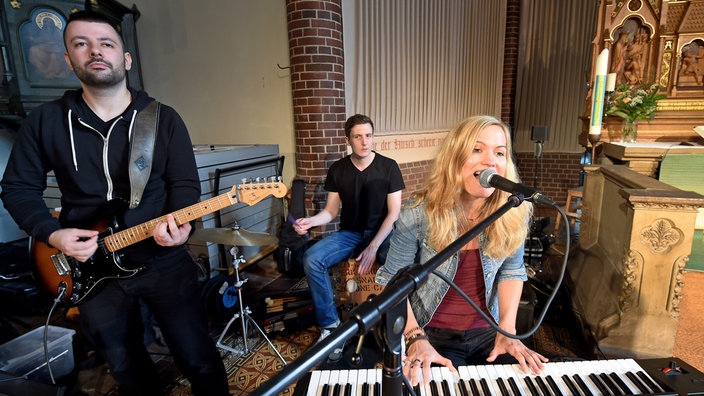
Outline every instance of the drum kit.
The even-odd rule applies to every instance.
[[[236,354],[244,354],[252,351],[248,345],[248,324],[255,328],[269,345],[285,366],[286,362],[262,329],[250,315],[251,311],[249,307],[244,305],[242,297],[242,288],[247,279],[240,279],[239,265],[246,262],[243,255],[239,253],[238,246],[261,246],[274,245],[278,243],[278,238],[269,234],[249,231],[242,229],[237,223],[233,227],[229,228],[197,229],[191,237],[191,240],[205,242],[209,242],[232,246],[230,250],[233,260],[234,283],[225,282],[219,288],[218,292],[222,297],[223,306],[230,308],[236,305],[238,309],[225,326],[216,344],[220,348]],[[236,349],[224,343],[223,339],[231,326],[237,319],[240,319],[243,340],[242,349]]]

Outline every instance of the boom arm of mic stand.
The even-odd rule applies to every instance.
[[[357,334],[363,334],[384,319],[381,337],[384,341],[384,380],[382,384],[383,394],[388,389],[400,389],[402,371],[401,358],[401,336],[406,323],[406,299],[429,275],[436,268],[487,227],[512,208],[520,205],[525,198],[521,196],[511,195],[506,203],[489,216],[423,264],[413,265],[396,275],[378,296],[357,306],[350,314],[350,319],[344,322],[321,342],[312,346],[297,360],[287,365],[277,374],[254,391],[251,395],[261,395],[276,396],[285,390],[288,386],[301,377],[316,364],[328,356],[335,346]]]

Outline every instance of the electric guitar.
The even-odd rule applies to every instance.
[[[47,290],[56,297],[63,293],[60,301],[67,305],[77,305],[87,297],[101,281],[111,278],[129,278],[141,272],[145,268],[129,269],[122,265],[119,250],[151,237],[154,227],[160,222],[166,221],[167,214],[160,217],[121,231],[115,226],[106,227],[105,222],[95,223],[91,228],[100,231],[98,238],[98,248],[91,258],[81,262],[42,242],[33,241],[31,247],[36,273]],[[280,181],[246,183],[233,186],[229,192],[209,199],[171,213],[178,226],[240,202],[252,206],[270,195],[280,198],[286,194],[288,188]]]

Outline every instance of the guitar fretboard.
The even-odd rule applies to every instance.
[[[206,200],[171,213],[174,217],[177,225],[181,225],[240,202],[246,203],[250,205],[256,203],[272,194],[278,197],[285,195],[286,189],[281,182],[271,182],[267,183],[257,183],[235,186],[229,192]],[[166,221],[168,214],[105,237],[104,242],[105,247],[108,251],[113,252],[152,237],[154,228],[158,223]]]

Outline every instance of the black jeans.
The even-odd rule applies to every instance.
[[[179,370],[190,381],[194,395],[229,395],[227,377],[221,357],[209,333],[207,317],[197,282],[196,267],[186,249],[179,249],[167,256],[159,258],[140,275],[127,279],[104,281],[105,285],[85,302],[79,306],[83,330],[87,338],[103,356],[110,368],[113,376],[126,395],[158,395],[163,393],[158,373],[143,343],[144,330],[140,310],[140,300],[144,302],[154,316]]]
[[[425,330],[431,344],[439,354],[446,358],[451,360],[455,368],[468,365],[507,364],[512,364],[517,363],[517,360],[508,354],[499,355],[493,364],[486,361],[486,360],[494,346],[497,331],[490,327],[463,331],[450,329],[432,328],[427,327]]]

